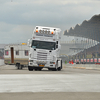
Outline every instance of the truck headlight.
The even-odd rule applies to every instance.
[[[33,60],[29,60],[29,62],[33,62]]]
[[[55,62],[50,62],[50,64],[55,64]]]

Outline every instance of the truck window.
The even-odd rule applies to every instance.
[[[51,50],[55,50],[56,46],[56,43],[54,42],[41,41],[33,40],[32,43],[32,47],[31,45],[32,48],[43,49]]]
[[[8,50],[5,50],[5,55],[9,55],[9,54]]]
[[[25,50],[25,56],[28,56],[28,50]]]

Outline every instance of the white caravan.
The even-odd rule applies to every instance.
[[[19,44],[16,44],[12,45],[6,45],[4,49],[5,50],[4,53],[4,63],[7,64],[12,64],[17,65],[15,66],[19,69],[22,69],[23,67],[28,66],[29,54],[29,47],[27,45]]]
[[[29,63],[28,67],[29,71],[33,71],[33,69],[36,70],[41,70],[43,68],[48,68],[50,70],[59,70],[59,72],[62,68],[62,61],[60,57],[59,56],[60,51],[61,47],[60,42],[61,36],[60,32],[62,31],[58,28],[49,27],[37,26],[36,26],[33,32],[32,38],[28,40],[28,46],[30,47],[29,58]]]

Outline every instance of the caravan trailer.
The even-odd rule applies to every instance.
[[[22,69],[23,67],[28,66],[29,52],[29,47],[27,45],[19,44],[15,44],[13,45],[6,45],[4,49],[5,50],[4,53],[4,63],[7,64],[11,64],[15,65],[18,69]]]

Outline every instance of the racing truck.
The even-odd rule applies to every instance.
[[[61,37],[61,30],[60,28],[48,27],[40,26],[36,26],[34,30],[33,31],[32,38],[30,39],[28,39],[28,46],[30,47],[29,52],[29,57],[28,70],[31,71],[35,70],[35,71],[39,70],[40,71],[44,68],[48,68],[48,70],[56,71],[58,70],[59,72],[62,68],[62,59],[60,57],[60,51],[61,47],[60,43]]]

